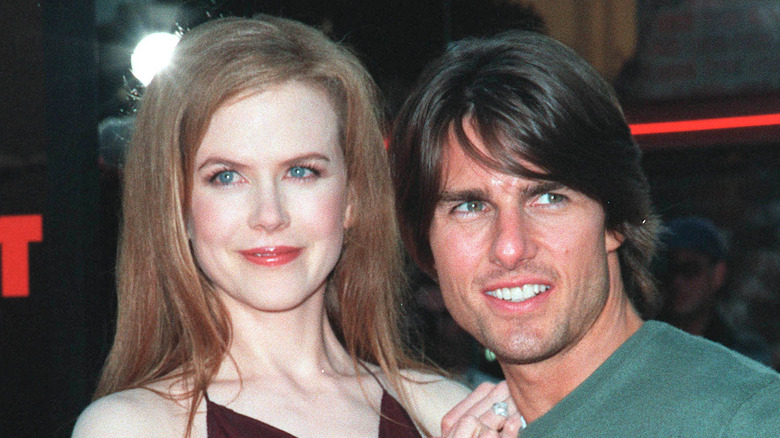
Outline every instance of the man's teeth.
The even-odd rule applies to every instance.
[[[515,302],[523,301],[535,296],[549,289],[550,286],[538,284],[526,284],[521,287],[503,288],[485,292],[490,296],[504,300]]]

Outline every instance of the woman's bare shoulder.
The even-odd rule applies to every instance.
[[[407,388],[412,394],[418,394],[423,397],[433,397],[439,399],[448,399],[453,400],[455,404],[461,400],[472,391],[463,384],[457,381],[437,373],[432,372],[406,369],[401,372],[405,378],[404,381]]]
[[[182,436],[187,423],[187,407],[185,403],[176,401],[165,397],[149,389],[138,388],[121,391],[101,398],[90,404],[79,417],[73,431],[72,438],[115,437],[119,438],[130,437],[157,437]]]
[[[403,370],[405,389],[409,395],[412,407],[420,420],[436,437],[439,433],[442,417],[470,393],[470,389],[456,381],[435,373],[412,370]]]

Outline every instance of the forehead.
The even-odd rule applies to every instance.
[[[440,185],[442,189],[457,183],[467,181],[472,184],[495,182],[500,179],[513,179],[518,181],[537,182],[544,180],[547,173],[538,166],[520,157],[511,157],[504,159],[492,155],[482,137],[471,123],[464,121],[462,125],[468,144],[464,143],[458,136],[454,127],[450,128],[446,138],[441,147]],[[515,168],[522,168],[525,174],[520,173],[501,168],[505,162],[512,162]],[[509,148],[492,148],[496,150],[506,150]]]
[[[269,87],[260,91],[251,91],[240,95],[221,106],[213,115],[195,156],[195,162],[201,161],[215,154],[237,154],[242,159],[254,162],[312,152],[322,152],[335,155],[342,155],[339,140],[337,114],[326,93],[319,88],[296,80]]]

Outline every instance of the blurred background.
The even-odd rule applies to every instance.
[[[132,131],[134,113],[145,89],[140,64],[131,68],[133,52],[145,36],[159,32],[176,35],[213,17],[267,13],[296,19],[320,28],[355,48],[384,92],[388,117],[394,114],[421,68],[452,40],[514,28],[542,31],[574,48],[614,84],[641,148],[657,211],[670,225],[655,269],[668,300],[662,318],[686,330],[710,338],[778,369],[780,364],[780,0],[268,0],[136,0],[17,0],[0,2],[0,281],[0,437],[68,437],[76,416],[90,400],[95,381],[111,341],[115,311],[113,276],[123,149]],[[468,383],[500,377],[500,371],[450,319],[433,284],[421,277],[415,282],[418,314],[410,324],[420,332],[420,349]]]

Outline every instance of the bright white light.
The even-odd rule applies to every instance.
[[[143,38],[135,48],[131,57],[131,67],[133,75],[145,86],[149,84],[156,73],[166,67],[169,63],[174,49],[181,36],[167,33],[153,33]]]

